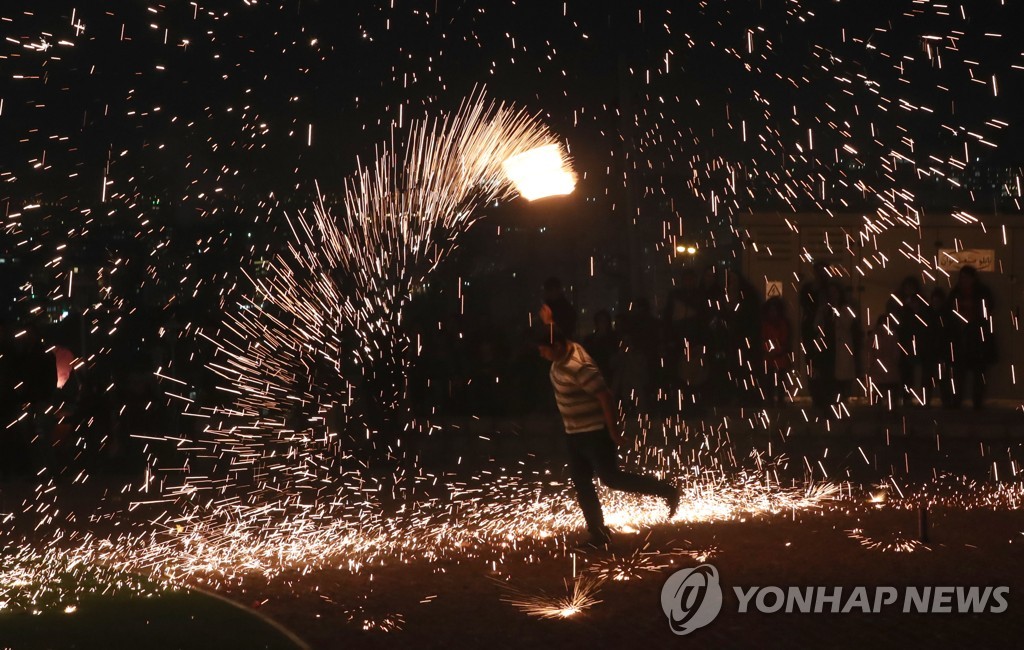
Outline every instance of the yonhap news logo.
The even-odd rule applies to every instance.
[[[680,570],[671,575],[664,585],[661,594],[662,608],[668,618],[671,629],[676,635],[686,635],[711,623],[718,615],[722,607],[723,595],[719,582],[718,571],[713,565],[704,564],[694,568]]]
[[[758,612],[764,614],[787,613],[861,613],[870,614],[893,613],[917,614],[982,613],[998,614],[1008,611],[1010,587],[1006,586],[927,586],[898,588],[890,586],[864,587],[788,586],[752,586],[748,587],[732,587],[737,599],[737,613]],[[723,593],[717,568],[708,563],[697,567],[679,570],[669,576],[662,588],[661,603],[671,629],[676,635],[686,635],[712,623],[722,610]]]

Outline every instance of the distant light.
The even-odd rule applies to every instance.
[[[552,196],[566,195],[575,191],[576,177],[564,156],[559,145],[553,144],[534,149],[509,158],[503,164],[504,171],[520,195],[531,201]]]
[[[679,254],[686,254],[693,255],[697,253],[697,248],[693,246],[676,245],[676,252]]]

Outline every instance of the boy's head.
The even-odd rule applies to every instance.
[[[557,327],[553,325],[548,325],[538,328],[535,339],[539,354],[547,360],[553,362],[564,358],[568,348],[568,341],[564,333]]]

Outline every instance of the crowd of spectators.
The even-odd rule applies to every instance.
[[[841,417],[851,396],[888,408],[938,404],[957,409],[968,397],[976,410],[984,407],[988,372],[998,357],[993,325],[993,295],[972,267],[962,267],[948,296],[942,287],[924,288],[916,277],[906,277],[868,331],[863,326],[850,289],[828,265],[818,264],[813,277],[800,288],[797,315],[787,314],[787,303],[777,296],[764,301],[752,284],[735,271],[718,267],[681,271],[657,314],[648,299],[638,298],[616,312],[597,310],[584,325],[556,277],[545,282],[534,319],[553,324],[587,349],[626,413],[698,416],[717,406],[786,406],[796,395],[809,395],[814,406],[827,417]],[[42,467],[92,464],[115,469],[132,463],[126,451],[134,434],[169,433],[168,428],[179,426],[154,370],[166,362],[162,346],[107,351],[90,367],[80,361],[73,329],[30,323],[0,323],[0,476],[33,472]],[[408,394],[414,413],[435,416],[513,416],[554,410],[546,363],[538,354],[528,324],[516,331],[482,313],[454,314],[413,327],[419,353],[409,367]]]
[[[992,294],[971,266],[960,270],[950,293],[937,286],[926,290],[915,276],[904,279],[871,327],[865,328],[851,287],[829,265],[817,264],[812,278],[800,288],[796,314],[790,314],[782,297],[764,298],[742,274],[718,267],[681,270],[657,315],[648,299],[640,297],[614,313],[601,308],[584,325],[556,277],[546,281],[537,317],[559,328],[588,351],[627,413],[700,415],[713,406],[784,406],[804,394],[828,417],[842,417],[852,396],[890,408],[938,403],[956,409],[969,397],[974,408],[983,409],[986,392],[986,373],[996,360]],[[434,340],[424,347],[417,403],[421,410],[445,414],[513,415],[550,408],[545,368],[525,332],[506,339],[492,322],[459,316],[434,332]]]
[[[159,345],[143,351],[135,348],[104,351],[99,362],[89,365],[82,360],[78,327],[73,319],[52,325],[36,314],[22,320],[0,320],[0,479],[35,476],[44,470],[60,474],[70,471],[132,472],[138,469],[141,459],[131,434],[161,433],[178,424],[178,418],[171,417],[166,396],[154,372],[161,363],[164,351]]]

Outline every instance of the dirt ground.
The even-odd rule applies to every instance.
[[[522,592],[565,593],[565,581],[572,578],[573,558],[555,539],[540,547],[508,554],[497,566],[483,559],[433,564],[414,559],[353,574],[337,570],[228,594],[288,627],[314,648],[505,648],[552,647],[626,648],[638,643],[650,648],[701,646],[736,648],[846,647],[1019,648],[1024,636],[1024,515],[1021,511],[935,510],[930,515],[930,544],[907,553],[868,547],[846,532],[854,529],[883,546],[917,538],[918,513],[859,505],[825,512],[762,517],[752,520],[665,526],[635,534],[620,534],[611,552],[577,556],[577,569],[630,555],[639,548],[654,554],[653,564],[675,564],[628,581],[604,581],[595,596],[601,602],[569,618],[541,619],[525,614],[501,599],[507,593],[494,578],[506,579]],[[732,587],[769,586],[1010,586],[1007,612],[1000,614],[904,614],[896,609],[880,614],[740,614]],[[672,633],[659,603],[664,580],[675,570],[700,563],[691,557],[665,555],[679,549],[711,551],[709,562],[718,568],[725,596],[721,614],[710,625],[683,638]],[[363,629],[359,621],[395,622],[400,614],[400,630]]]
[[[403,557],[353,573],[346,569],[289,573],[268,584],[255,577],[219,593],[280,623],[315,649],[356,648],[613,648],[627,650],[639,643],[645,648],[712,647],[737,648],[848,647],[1015,648],[1024,646],[1024,512],[1017,500],[996,510],[975,504],[932,508],[928,545],[917,545],[918,513],[888,504],[877,508],[862,496],[848,497],[816,509],[712,522],[664,524],[645,531],[617,533],[611,552],[572,553],[582,534],[517,544],[514,550],[485,546],[454,553],[450,559]],[[919,486],[946,472],[991,486],[996,479],[1018,484],[1024,439],[1005,428],[980,438],[971,428],[963,435],[922,434],[900,426],[859,436],[852,430],[792,436],[783,441],[777,431],[791,428],[785,421],[770,433],[733,427],[718,453],[746,459],[751,449],[770,447],[792,459],[783,481],[800,484],[828,469],[827,478],[868,487],[893,477]],[[904,614],[895,606],[880,614],[785,614],[739,613],[733,587],[771,586],[786,587],[958,586],[1010,586],[1007,612],[999,614]],[[718,569],[724,593],[723,610],[711,624],[684,637],[673,635],[661,607],[660,591],[667,577],[680,568],[697,566],[701,555]],[[565,594],[575,572],[638,566],[638,553],[647,569],[628,580],[605,580],[594,595],[599,602],[568,618],[543,619],[522,612],[507,601],[512,587],[523,594]],[[113,484],[86,489],[60,484],[62,507],[81,512],[80,522],[108,492],[114,506],[124,500]],[[34,481],[0,485],[0,511],[13,511],[34,491]],[[565,481],[558,455],[537,457],[555,470],[549,479]],[[528,457],[523,450],[505,451],[506,457]],[[475,455],[484,458],[499,455],[485,448]],[[147,515],[139,508],[132,515],[143,522]],[[207,647],[232,647],[213,640]]]

